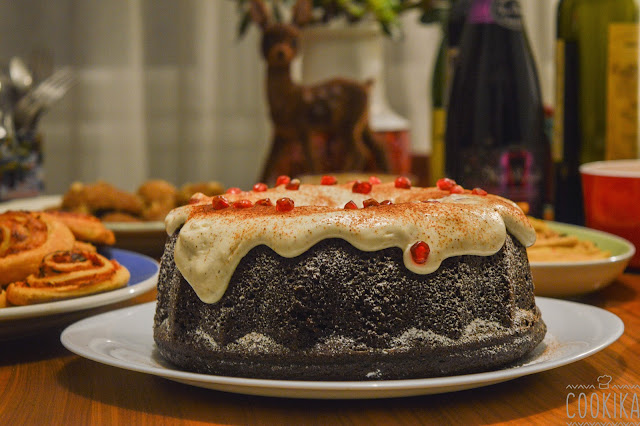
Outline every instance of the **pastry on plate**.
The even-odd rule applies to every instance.
[[[74,246],[75,238],[73,234],[66,225],[49,213],[20,211],[8,211],[0,214],[0,285],[4,286],[12,282],[21,280],[31,274],[36,273],[43,257],[52,252],[62,250],[69,250]]]
[[[137,193],[144,202],[144,206],[142,214],[142,218],[147,221],[163,221],[168,212],[177,206],[178,191],[176,187],[167,181],[158,179],[149,180],[144,183],[138,188]]]
[[[81,213],[62,211],[49,211],[48,213],[52,215],[64,223],[72,232],[77,240],[99,245],[111,245],[115,244],[115,236],[113,232],[107,228],[97,217],[90,215]]]
[[[84,250],[68,250],[53,252],[44,257],[36,273],[29,275],[25,280],[12,283],[6,288],[6,296],[9,303],[13,305],[28,305],[49,302],[83,296],[116,289],[124,286],[128,283],[130,276],[129,271],[115,260],[110,260],[95,252]]]
[[[101,181],[91,184],[84,184],[80,182],[73,183],[67,192],[63,195],[62,206],[62,210],[82,213],[94,215],[100,217],[102,214],[113,211],[124,212],[137,216],[141,216],[144,206],[142,199],[137,195],[121,190],[106,182]]]

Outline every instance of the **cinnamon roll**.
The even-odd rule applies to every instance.
[[[125,286],[128,282],[130,277],[129,271],[115,260],[110,260],[95,252],[80,250],[65,250],[51,253],[44,257],[37,273],[28,276],[25,280],[10,284],[7,288],[7,300],[14,305],[28,305],[54,301],[82,296],[115,289]]]
[[[75,238],[69,228],[50,214],[42,212],[8,211],[0,214],[0,286],[24,279],[29,275],[37,272],[41,261],[45,255],[58,250],[68,250],[72,248],[75,242]]]

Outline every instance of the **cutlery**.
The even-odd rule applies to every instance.
[[[14,121],[17,129],[33,129],[42,113],[57,101],[61,99],[74,83],[75,79],[74,75],[71,69],[67,67],[59,70],[38,84],[35,88],[19,99],[15,106],[14,113]]]

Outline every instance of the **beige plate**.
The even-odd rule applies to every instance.
[[[559,297],[571,297],[591,292],[602,288],[612,283],[625,269],[628,263],[635,252],[635,248],[633,244],[626,240],[611,234],[583,227],[555,222],[547,222],[550,228],[562,234],[573,235],[580,239],[593,241],[600,249],[609,251],[612,255],[608,258],[588,261],[560,262],[531,262],[531,268],[535,289],[536,296]]]

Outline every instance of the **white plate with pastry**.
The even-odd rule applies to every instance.
[[[164,222],[160,221],[141,222],[103,222],[106,227],[115,233],[116,240],[115,247],[145,254],[157,258],[162,254],[166,238],[166,234]],[[42,196],[13,200],[0,203],[0,213],[10,210],[25,210],[34,211],[54,209],[59,208],[62,202],[62,195],[44,195]]]
[[[31,334],[40,330],[71,322],[90,313],[88,310],[109,305],[136,297],[156,287],[159,268],[158,262],[151,258],[141,254],[119,249],[106,249],[103,253],[107,258],[114,259],[129,270],[130,278],[126,286],[118,289],[76,298],[46,303],[24,306],[11,306],[4,308],[0,308],[0,339],[17,338]]]
[[[541,223],[534,221],[534,226],[544,226],[548,227],[555,240],[547,244],[544,237],[539,236],[538,240],[543,240],[547,246],[538,248],[539,241],[528,251],[536,295],[551,297],[573,297],[599,290],[613,283],[616,279],[625,269],[635,252],[635,248],[632,243],[620,237],[604,232],[574,225],[548,221]]]
[[[536,299],[548,328],[544,341],[527,357],[511,367],[489,372],[456,376],[406,380],[372,381],[316,381],[272,380],[217,376],[187,372],[176,368],[162,359],[157,352],[153,338],[153,318],[155,310],[155,302],[134,306],[84,319],[66,328],[61,335],[61,341],[66,348],[81,356],[107,365],[157,376],[195,386],[222,391],[242,394],[292,398],[336,399],[357,399],[401,397],[449,392],[485,386],[560,367],[583,359],[605,348],[619,338],[624,330],[624,323],[615,315],[600,308],[567,301],[543,298]]]

